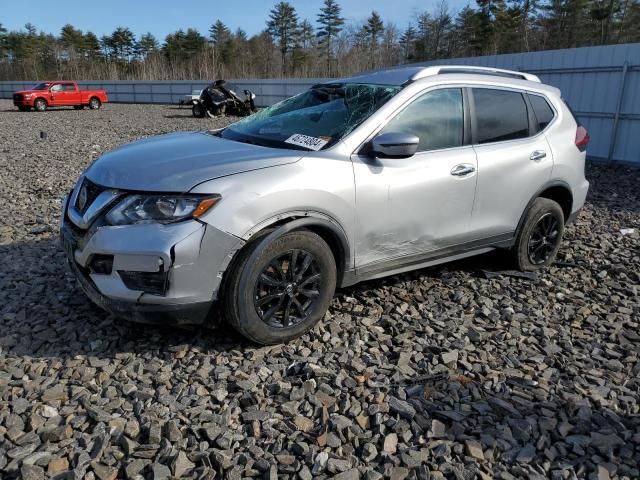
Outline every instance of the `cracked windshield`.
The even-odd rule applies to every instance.
[[[317,150],[330,146],[348,134],[383,105],[399,91],[402,87],[370,84],[326,84],[318,85],[307,91],[263,110],[230,126],[221,133],[222,138],[272,147]]]

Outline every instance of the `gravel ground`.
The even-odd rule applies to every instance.
[[[85,299],[67,269],[55,233],[61,197],[92,158],[124,141],[168,131],[210,128],[227,120],[194,120],[188,111],[169,106],[107,105],[99,112],[64,110],[43,113],[17,113],[8,101],[0,101],[0,259],[0,477],[5,479],[224,478],[452,479],[527,478],[640,479],[640,170],[589,168],[592,187],[588,203],[575,225],[569,227],[558,264],[532,279],[505,273],[502,257],[495,254],[339,290],[325,321],[302,339],[280,346],[256,349],[225,328],[183,330],[131,325],[104,314]]]

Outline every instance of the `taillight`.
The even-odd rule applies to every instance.
[[[576,147],[583,153],[586,149],[590,139],[589,135],[587,131],[583,126],[579,125],[576,130],[575,143]]]

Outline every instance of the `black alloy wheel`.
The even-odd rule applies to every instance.
[[[251,341],[264,345],[285,342],[298,337],[308,331],[324,317],[331,302],[338,279],[336,260],[330,247],[317,233],[305,230],[286,231],[282,226],[282,230],[259,232],[236,256],[225,277],[220,295],[222,302],[222,313],[227,322],[241,334]]]
[[[519,230],[512,252],[517,268],[524,271],[532,271],[539,270],[550,265],[554,262],[560,247],[563,234],[565,213],[560,205],[555,200],[539,197],[533,201],[523,218],[522,226]]]
[[[538,221],[530,234],[528,244],[528,256],[531,263],[535,265],[541,265],[545,263],[549,257],[556,249],[558,245],[560,237],[560,223],[552,213],[545,213]]]
[[[254,302],[257,313],[261,320],[271,327],[284,328],[296,325],[306,320],[313,309],[314,304],[320,296],[320,291],[322,280],[322,275],[315,257],[306,250],[293,249],[272,260],[263,270],[259,276],[255,285]]]

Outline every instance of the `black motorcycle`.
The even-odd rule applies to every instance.
[[[193,116],[199,118],[203,118],[207,116],[211,118],[225,115],[242,116],[247,116],[257,111],[255,104],[255,94],[248,90],[244,90],[245,99],[241,99],[235,92],[225,87],[226,80],[217,80],[205,88],[202,92],[199,99],[193,101],[192,112]]]

